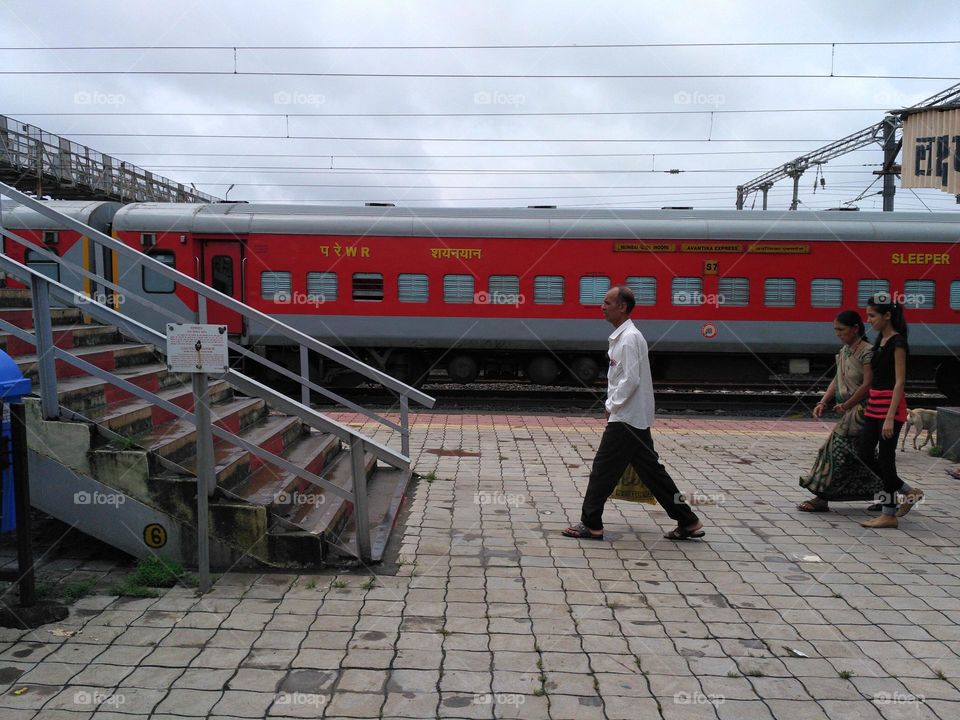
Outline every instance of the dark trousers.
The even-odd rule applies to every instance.
[[[659,460],[653,444],[650,429],[638,429],[624,423],[609,422],[604,432],[594,460],[582,508],[581,522],[589,528],[595,530],[603,529],[602,515],[605,502],[610,497],[627,466],[631,465],[670,517],[683,527],[695,526],[699,519],[684,500],[675,483]]]
[[[858,453],[860,460],[882,479],[885,497],[881,501],[887,507],[897,507],[896,494],[904,482],[897,475],[895,458],[897,442],[903,423],[894,421],[894,430],[891,439],[884,439],[882,433],[883,419],[866,417],[859,436]],[[874,454],[874,449],[878,449],[878,455]]]

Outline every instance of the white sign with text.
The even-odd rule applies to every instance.
[[[174,372],[219,374],[225,372],[229,367],[227,326],[221,325],[178,324],[167,324],[167,368]]]

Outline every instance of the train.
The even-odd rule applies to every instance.
[[[289,325],[413,384],[441,378],[461,383],[504,377],[545,385],[594,383],[604,374],[609,330],[598,309],[604,294],[615,283],[632,287],[638,302],[632,316],[648,340],[655,381],[759,381],[788,376],[825,376],[838,348],[831,321],[842,308],[862,309],[872,293],[888,291],[904,303],[910,328],[910,379],[931,380],[950,398],[960,398],[960,213],[579,209],[548,207],[514,208],[405,208],[373,204],[353,206],[255,203],[177,204],[49,201],[53,207]],[[83,267],[100,269],[126,289],[184,317],[197,313],[196,295],[133,261],[102,248],[99,258],[88,240],[23,207],[7,207],[0,217],[5,227]],[[219,307],[210,307],[208,321],[226,325],[238,342],[298,372],[299,357],[270,326]],[[317,361],[311,371],[319,382],[335,385],[357,381],[349,373]],[[46,273],[59,268],[14,243],[6,242],[7,254]],[[118,307],[142,323],[161,330],[164,319],[130,301]],[[68,272],[61,282],[90,292],[89,282]]]

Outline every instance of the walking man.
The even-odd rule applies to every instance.
[[[616,328],[609,338],[608,392],[605,406],[608,422],[595,457],[583,503],[580,522],[564,530],[563,534],[569,537],[598,540],[603,538],[602,514],[606,500],[610,497],[627,466],[631,465],[667,513],[679,525],[663,536],[671,541],[704,537],[703,525],[681,495],[675,483],[660,461],[654,447],[650,431],[655,413],[652,381],[646,341],[629,316],[635,305],[635,296],[629,287],[619,285],[610,289],[605,295],[602,306],[603,317]]]

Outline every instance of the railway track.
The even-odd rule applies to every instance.
[[[682,414],[727,414],[808,415],[822,395],[826,385],[796,384],[770,382],[738,385],[701,383],[663,383],[654,385],[657,411]],[[494,381],[466,386],[453,383],[427,383],[422,389],[437,399],[436,409],[440,411],[478,411],[602,412],[605,388],[599,385],[588,388],[566,388],[535,386],[516,382]],[[390,408],[397,402],[392,394],[379,388],[360,387],[338,391],[345,397],[366,406]],[[932,408],[943,404],[944,399],[931,385],[918,384],[907,391],[909,407]]]

